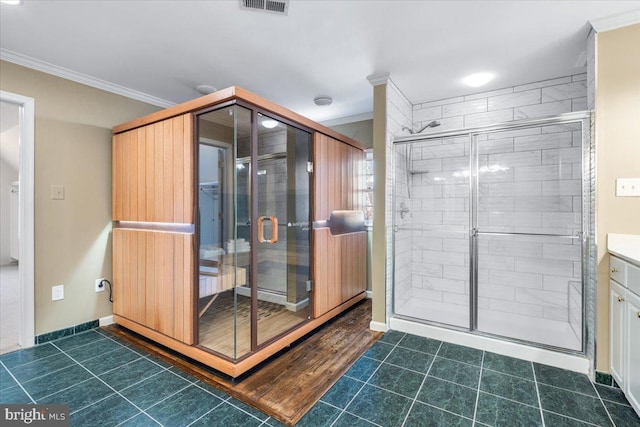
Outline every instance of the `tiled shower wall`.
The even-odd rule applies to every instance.
[[[392,312],[392,291],[394,291],[396,298],[407,299],[411,297],[410,267],[411,263],[411,231],[400,231],[396,236],[394,249],[393,242],[394,236],[393,227],[393,215],[397,215],[397,210],[392,206],[393,182],[394,178],[398,173],[402,176],[407,167],[406,158],[396,158],[396,164],[394,168],[393,143],[394,136],[402,134],[402,126],[410,127],[412,123],[412,105],[404,95],[392,81],[388,80],[386,87],[386,109],[387,113],[386,134],[386,225],[387,254],[386,261],[386,311],[388,320]],[[406,199],[407,187],[398,185],[398,205]],[[394,262],[395,264],[395,278],[394,275]]]
[[[404,302],[417,297],[440,300],[448,304],[468,305],[468,241],[466,234],[469,217],[468,194],[469,146],[468,138],[434,140],[411,144],[411,173],[406,173],[408,149],[395,147],[396,212],[403,201],[410,209],[411,227],[438,229],[445,232],[427,237],[415,232],[396,233],[395,284],[396,308]],[[487,171],[481,175],[479,225],[494,231],[510,231],[573,234],[581,230],[581,131],[573,125],[540,127],[480,136],[488,141],[481,144],[480,167],[485,166]],[[569,240],[508,241],[499,238],[480,240],[480,261],[479,282],[481,286],[479,308],[568,322],[579,337],[581,329],[580,245]],[[518,119],[550,116],[587,109],[587,74],[571,76],[461,97],[413,105],[413,127],[418,128],[433,120],[438,120],[443,124],[431,132],[472,127]],[[407,197],[406,182],[410,183],[412,198]],[[399,224],[410,225],[393,212]],[[507,170],[492,170],[497,165]],[[404,264],[407,260],[412,260],[410,267]],[[410,255],[399,255],[408,251]]]

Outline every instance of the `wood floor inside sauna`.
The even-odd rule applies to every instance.
[[[230,357],[234,357],[234,343],[236,347],[235,357],[239,357],[251,351],[251,319],[250,298],[238,295],[236,301],[237,307],[234,311],[234,292],[230,290],[219,294],[214,301],[201,317],[199,323],[199,344]],[[310,307],[308,306],[296,312],[291,311],[281,304],[258,300],[258,344],[264,343],[307,320],[310,315]],[[204,308],[212,297],[199,299],[199,312]]]

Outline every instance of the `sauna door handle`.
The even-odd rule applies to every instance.
[[[273,244],[278,241],[278,221],[276,217],[272,216],[262,216],[258,218],[258,243],[268,243]],[[265,239],[264,234],[264,221],[271,221],[272,225],[272,234],[271,239]]]

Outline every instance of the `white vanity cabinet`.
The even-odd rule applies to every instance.
[[[625,318],[626,316],[627,336],[627,367],[626,384],[624,389],[627,399],[640,415],[640,296],[630,291],[627,292]]]
[[[640,255],[640,236],[613,235],[609,234],[608,250],[611,254],[610,261],[610,373],[624,392],[627,399],[639,415],[640,413]]]
[[[625,305],[626,289],[615,281],[610,279],[610,373],[620,387],[624,389],[625,383],[625,368],[626,326],[625,318],[626,316]]]

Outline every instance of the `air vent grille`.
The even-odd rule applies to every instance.
[[[289,0],[240,0],[240,5],[241,9],[256,10],[284,15],[287,15],[288,12]]]

